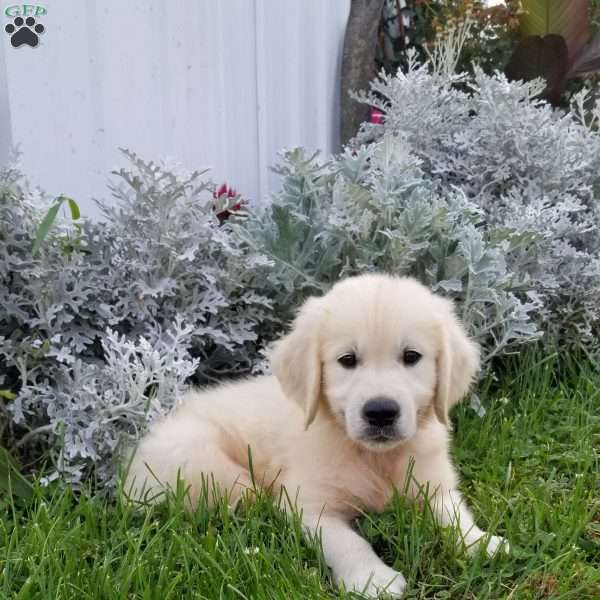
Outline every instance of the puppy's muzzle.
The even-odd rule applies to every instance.
[[[395,401],[384,397],[376,397],[366,402],[362,409],[362,416],[366,423],[372,427],[381,429],[392,426],[396,423],[400,415],[400,407]]]

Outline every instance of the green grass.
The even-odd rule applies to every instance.
[[[492,407],[482,420],[465,406],[455,411],[454,459],[463,477],[463,486],[480,526],[509,538],[512,548],[510,555],[487,559],[481,553],[470,559],[456,548],[452,532],[438,528],[426,511],[397,497],[384,515],[365,515],[357,525],[387,563],[402,571],[409,583],[405,598],[599,599],[600,591],[600,375],[585,367],[556,376],[556,369],[543,362],[531,368],[529,360],[504,375],[502,384],[484,384],[480,390],[485,404]],[[28,501],[0,498],[0,598],[38,599],[95,598],[117,599],[246,598],[350,598],[355,596],[334,590],[317,544],[306,541],[297,518],[287,520],[268,497],[261,494],[255,504],[247,503],[233,512],[222,501],[213,511],[202,507],[192,515],[183,510],[181,494],[159,507],[139,509],[89,493],[36,487],[35,497]]]

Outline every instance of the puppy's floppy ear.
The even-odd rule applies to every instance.
[[[434,402],[434,407],[437,418],[444,424],[448,424],[448,413],[451,407],[458,403],[466,394],[479,367],[479,348],[477,344],[469,339],[462,325],[456,316],[451,302],[442,298],[436,297],[440,311],[440,349],[437,362],[438,374],[437,387]]]
[[[322,391],[322,383],[321,362],[318,333],[323,311],[322,298],[309,298],[301,308],[293,324],[291,332],[275,344],[271,357],[272,370],[286,395],[294,400],[303,408],[305,415],[305,428],[309,426],[315,418]]]

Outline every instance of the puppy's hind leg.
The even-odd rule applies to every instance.
[[[166,490],[175,489],[180,481],[186,486],[188,508],[195,509],[204,491],[208,491],[208,503],[214,500],[213,491],[228,494],[230,503],[235,504],[246,489],[253,486],[248,468],[229,457],[223,446],[222,434],[213,424],[206,422],[199,423],[176,413],[163,421],[159,422],[141,442],[130,459],[125,482],[125,492],[132,498],[151,502],[160,500]]]

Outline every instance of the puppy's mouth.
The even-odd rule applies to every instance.
[[[363,433],[360,438],[360,441],[369,445],[374,445],[384,447],[398,444],[406,439],[404,435],[394,427],[390,427],[368,427]]]

